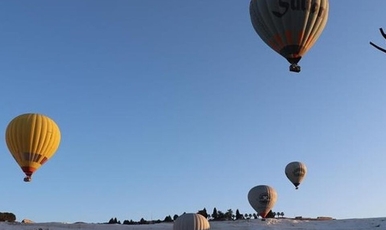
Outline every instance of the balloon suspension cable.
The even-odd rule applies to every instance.
[[[24,182],[31,182],[32,178],[29,176],[27,176],[24,178]]]
[[[372,42],[370,42],[371,45],[381,51],[386,53],[386,49],[383,48],[377,45]],[[383,30],[382,28],[378,29],[380,30],[380,32],[384,39],[386,39],[386,34]]]
[[[301,71],[301,67],[295,63],[294,63],[290,65],[289,69],[292,73],[293,72],[299,73]]]

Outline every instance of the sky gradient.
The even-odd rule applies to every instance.
[[[0,128],[4,130],[13,118],[23,113],[32,112],[45,114],[55,120],[61,129],[62,141],[56,155],[35,173],[31,183],[23,183],[23,173],[9,153],[4,140],[0,145],[1,153],[0,169],[4,176],[0,194],[3,198],[1,210],[15,213],[18,219],[28,218],[35,221],[104,222],[115,216],[121,220],[162,219],[166,216],[196,211],[205,207],[211,213],[214,207],[222,211],[239,209],[241,213],[254,213],[246,198],[249,189],[262,183],[277,189],[278,200],[273,210],[283,212],[288,216],[332,216],[336,218],[360,218],[385,216],[386,108],[386,55],[370,46],[369,40],[385,48],[386,44],[378,29],[386,26],[386,1],[330,1],[330,16],[323,34],[301,61],[302,71],[298,74],[289,72],[286,60],[269,48],[255,33],[249,18],[249,0],[197,1],[152,1],[103,0],[31,1],[0,1],[0,74],[2,81],[0,85]],[[302,161],[308,166],[308,175],[297,191],[286,177],[283,169],[290,161]]]

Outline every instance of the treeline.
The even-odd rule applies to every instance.
[[[232,209],[229,209],[225,212],[216,209],[215,207],[210,215],[207,211],[205,207],[204,209],[197,211],[196,213],[200,214],[206,218],[210,221],[225,221],[236,220],[253,219],[257,219],[260,217],[255,213],[246,213],[242,214],[238,209],[234,213]],[[110,219],[106,224],[119,224],[132,225],[151,224],[167,222],[173,222],[179,217],[176,213],[173,217],[170,215],[166,216],[163,220],[157,219],[159,220],[146,220],[142,218],[138,221],[129,220],[125,220],[122,222],[115,217]],[[272,210],[267,214],[266,218],[284,217],[284,212],[273,212]]]
[[[234,220],[253,219],[257,219],[260,217],[255,213],[246,213],[244,214],[240,213],[238,209],[237,209],[235,213],[234,213],[232,209],[229,209],[225,212],[220,211],[215,208],[214,208],[212,213],[211,215],[207,213],[206,209],[204,208],[203,210],[199,210],[197,213],[202,215],[209,220],[218,221]],[[284,212],[273,212],[272,210],[267,214],[266,218],[271,218],[280,217],[284,217]]]

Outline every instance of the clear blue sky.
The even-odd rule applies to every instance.
[[[69,221],[104,222],[115,216],[119,219],[163,219],[167,215],[195,212],[205,207],[211,214],[214,207],[222,211],[239,209],[241,213],[254,213],[247,200],[247,193],[254,185],[269,184],[277,190],[279,199],[273,211],[282,211],[288,216],[331,216],[340,218],[385,216],[386,201],[385,168],[386,160],[386,55],[370,46],[369,40],[386,48],[386,44],[378,30],[379,26],[386,28],[386,0],[358,1],[330,0],[330,16],[326,29],[316,44],[301,61],[302,73],[289,73],[287,61],[266,46],[253,30],[249,16],[249,0],[197,1],[166,0],[137,1],[121,0],[12,1],[0,1],[0,77],[0,127],[4,132],[9,121],[19,114],[33,112],[46,114],[57,122],[62,132],[62,142],[55,156],[36,173],[31,183],[23,183],[23,173],[9,153],[4,140],[1,144],[1,210],[15,213],[18,219],[29,218],[36,221]],[[285,165],[295,159],[308,165],[309,173],[297,192],[284,175]]]

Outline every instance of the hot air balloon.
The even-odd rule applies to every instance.
[[[210,225],[207,219],[203,216],[199,214],[193,213],[185,213],[177,218],[174,223],[173,226],[173,230],[208,230],[210,229]]]
[[[288,179],[294,184],[296,189],[298,189],[298,187],[305,177],[307,172],[307,169],[305,164],[300,162],[295,161],[288,164],[287,165],[285,169],[285,173]]]
[[[300,67],[298,63],[300,60],[314,44],[321,34],[327,22],[329,9],[329,0],[251,0],[249,9],[251,21],[254,28],[257,33],[265,43],[282,56],[287,59],[290,64],[290,71],[296,72],[300,72]]]
[[[272,209],[275,204],[277,200],[277,194],[274,188],[271,187],[267,185],[259,185],[254,187],[249,191],[248,196],[248,200],[250,204],[257,213],[259,215],[263,218],[265,218],[271,209]]]
[[[55,122],[50,118],[44,115],[33,113],[28,113],[17,116],[9,123],[6,130],[6,143],[10,152],[25,174],[24,182],[28,182],[31,181],[32,175],[38,169],[54,155],[59,146],[61,137],[59,128]]]

